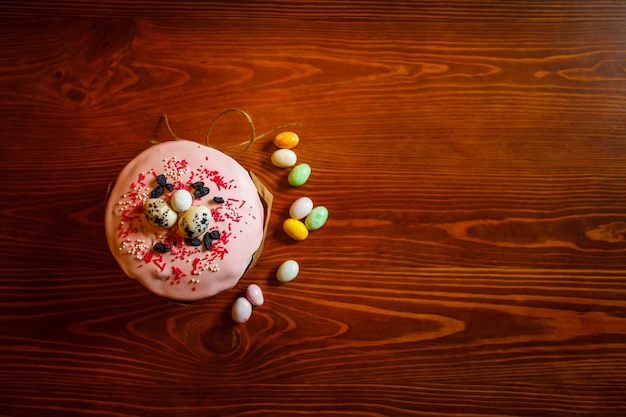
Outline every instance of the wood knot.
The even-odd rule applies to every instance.
[[[240,346],[242,341],[242,337],[238,328],[233,325],[219,325],[208,330],[203,336],[203,342],[206,348],[213,353],[222,354],[229,354],[235,352]]]
[[[83,105],[98,100],[107,99],[114,96],[115,92],[123,88],[134,80],[127,78],[128,71],[123,62],[132,42],[136,29],[136,22],[129,20],[110,19],[112,20],[95,21],[77,31],[74,36],[75,40],[63,56],[63,67],[51,69],[51,82],[54,89],[60,90],[63,96],[75,104]]]
[[[74,102],[78,103],[82,103],[86,101],[87,97],[87,93],[83,90],[78,88],[70,88],[66,93],[67,98]]]

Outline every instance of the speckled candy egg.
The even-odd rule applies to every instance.
[[[179,230],[182,236],[189,239],[192,239],[197,237],[204,233],[208,228],[210,216],[210,211],[207,207],[201,206],[192,207],[182,214],[178,223]]]
[[[291,149],[297,146],[299,142],[299,138],[297,134],[289,131],[285,131],[280,133],[275,136],[274,140],[274,144],[278,147],[284,149]]]
[[[146,219],[152,224],[157,227],[165,229],[173,227],[176,223],[178,218],[177,214],[169,205],[166,201],[158,198],[150,198],[145,201],[143,208]]]

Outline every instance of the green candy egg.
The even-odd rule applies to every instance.
[[[311,168],[307,163],[302,163],[297,165],[289,172],[288,179],[289,184],[295,187],[301,186],[307,182],[311,174]]]
[[[305,220],[305,225],[307,229],[312,231],[321,228],[326,222],[328,218],[328,211],[326,207],[322,206],[314,207],[311,212],[307,216]]]

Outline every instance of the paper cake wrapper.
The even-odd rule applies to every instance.
[[[270,218],[273,202],[273,195],[256,175],[251,171],[249,171],[250,176],[257,190],[261,199],[265,205],[265,220],[263,230],[263,234],[261,242],[259,247],[252,257],[252,260],[246,271],[250,270],[256,263],[260,257],[262,252],[265,240],[269,226]]]

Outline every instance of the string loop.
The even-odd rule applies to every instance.
[[[248,113],[243,110],[236,108],[231,108],[222,111],[212,120],[207,129],[204,138],[204,142],[206,146],[211,146],[209,141],[211,132],[214,126],[219,120],[224,115],[231,112],[235,112],[244,117],[250,128],[250,138],[247,140],[236,145],[230,146],[219,150],[231,156],[239,155],[250,149],[253,143],[270,135],[278,131],[291,127],[300,126],[300,123],[291,123],[279,126],[257,136],[255,127],[251,117]],[[185,140],[185,139],[178,137],[171,128],[167,114],[163,114],[163,118],[167,129],[174,140]],[[236,152],[233,150],[244,147],[242,150]]]

